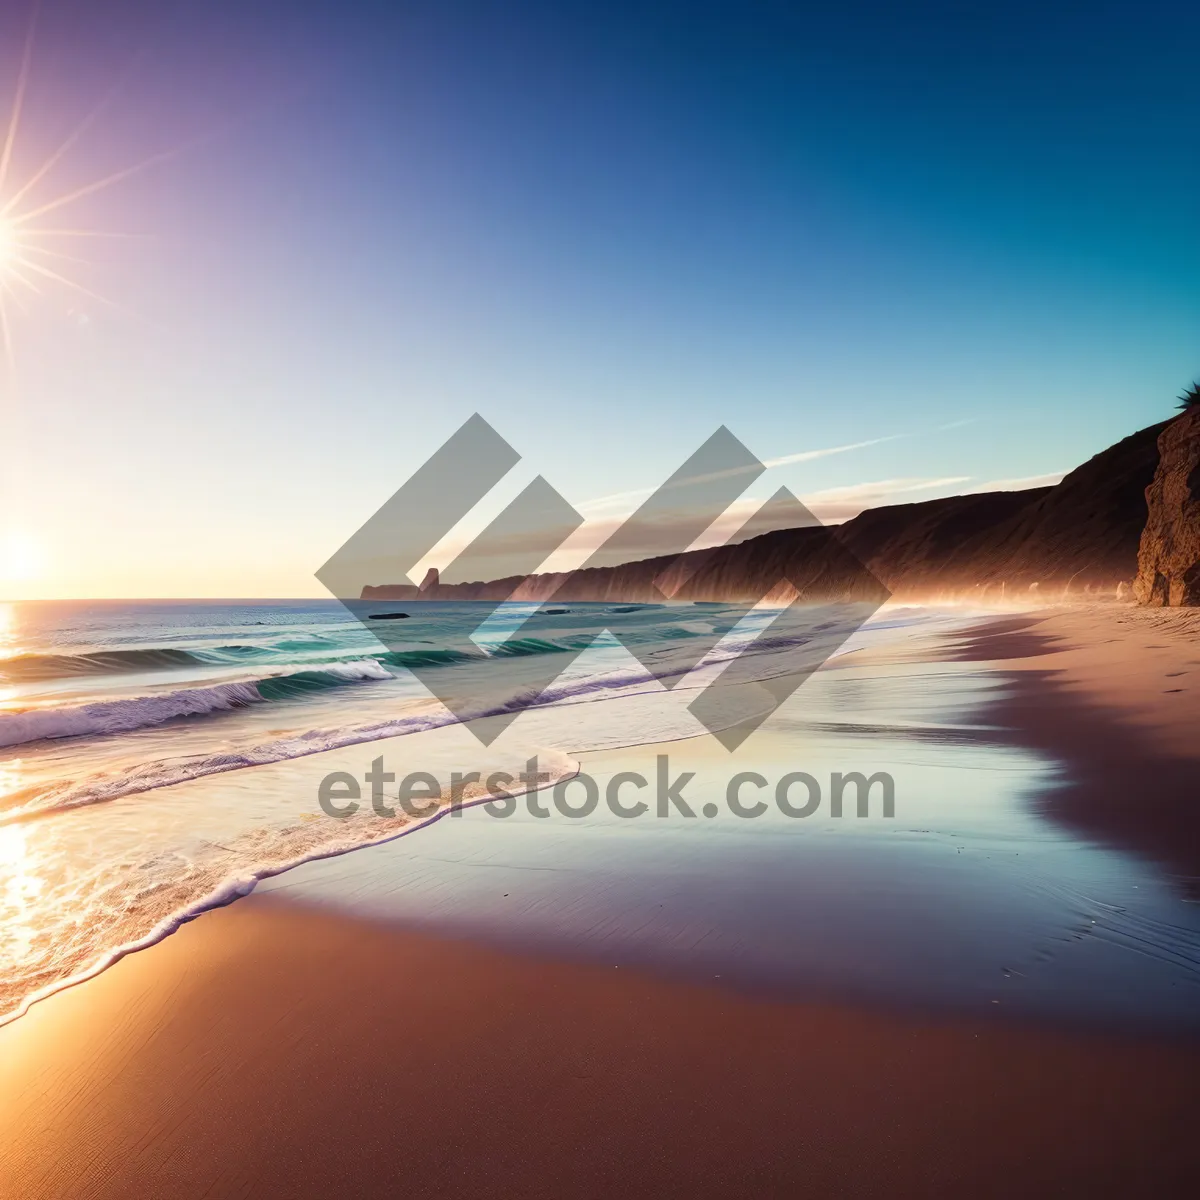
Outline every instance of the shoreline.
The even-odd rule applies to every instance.
[[[1178,706],[1155,704],[1152,687],[1138,688],[1136,705],[1114,704],[1108,676],[1111,664],[1099,651],[1101,637],[1115,620],[1132,626],[1140,641],[1200,632],[1200,613],[1104,603],[998,611],[954,632],[935,633],[940,655],[952,661],[995,664],[1006,692],[987,702],[983,717],[997,724],[1015,746],[1040,752],[1067,768],[1061,782],[1038,799],[1040,811],[1058,823],[1096,837],[1117,849],[1139,853],[1178,874],[1188,893],[1200,897],[1200,816],[1185,802],[1186,786],[1200,769],[1200,746],[1191,742],[1192,723]],[[228,880],[185,912],[173,915],[136,942],[116,948],[105,959],[28,996],[16,1010],[0,1015],[0,1029],[23,1018],[33,1007],[91,981],[128,956],[152,949],[192,922],[253,895],[259,885],[313,863],[335,860],[396,841],[436,823],[453,811],[448,804],[431,815],[357,845],[319,851],[240,879]],[[1170,786],[1168,802],[1148,821],[1129,808],[1129,778],[1150,767],[1164,771]],[[623,753],[666,749],[698,740],[694,735],[665,741],[583,752],[563,778],[572,778],[585,764]],[[897,645],[868,649],[854,656],[855,665],[897,652]],[[488,802],[489,796],[467,796],[456,807],[464,811]],[[1109,726],[1109,735],[1098,741],[1089,733],[1096,721]],[[1094,640],[1074,645],[1081,619]],[[1088,802],[1095,793],[1104,798],[1102,807]],[[511,789],[517,797],[530,789]],[[1164,726],[1172,736],[1164,743]]]
[[[1166,868],[1194,899],[1200,896],[1200,809],[1192,798],[1200,777],[1200,741],[1195,736],[1200,718],[1200,640],[1200,611],[1099,605],[1033,613],[969,636],[962,652],[967,660],[1001,663],[1009,692],[991,704],[988,718],[1007,731],[1014,744],[1048,755],[1062,766],[1061,780],[1036,802],[1046,816],[1115,848],[1139,854]],[[1121,638],[1111,636],[1117,627],[1125,627]]]
[[[44,972],[31,990],[0,986],[0,1027],[17,1019],[31,1006],[97,975],[127,955],[155,946],[188,921],[246,895],[262,883],[310,863],[336,858],[401,838],[447,815],[449,804],[427,818],[409,817],[398,825],[380,821],[368,835],[331,845],[313,844],[311,838],[301,835],[282,860],[278,855],[237,864],[235,871],[208,879],[205,891],[187,895],[169,911],[161,910],[152,926],[141,921],[118,942],[109,940],[101,954],[72,962],[67,973]],[[174,806],[203,795],[209,805],[227,790],[249,786],[243,774],[263,785],[275,773],[308,769],[320,760],[326,771],[336,754],[350,759],[357,753],[387,753],[394,744],[417,754],[416,744],[406,738],[421,739],[422,753],[428,753],[428,739],[461,732],[461,722],[448,719],[400,737],[354,737],[344,744],[301,753],[283,760],[229,762],[231,755],[217,754],[220,764],[216,771],[176,781],[162,789]],[[70,811],[123,802],[127,795],[154,788],[137,782],[133,789],[27,812],[0,813],[0,829],[50,820]],[[692,731],[673,740],[661,727],[653,738],[639,731],[625,748],[635,751],[644,747],[695,741]],[[466,790],[467,802],[456,806],[463,810],[487,799],[473,800],[474,787]],[[561,712],[566,706],[547,705],[547,713]],[[217,830],[215,839],[223,841],[225,830]],[[520,795],[526,788],[511,788],[512,794]]]
[[[999,1196],[1082,1194],[1186,1194],[1200,1182],[1200,1151],[1190,1134],[1200,1039],[1096,1030],[1044,1022],[830,1000],[804,1000],[633,967],[509,947],[334,913],[266,891],[192,918],[159,943],[40,1001],[0,1030],[0,1190],[33,1198],[380,1195],[721,1196],[735,1194],[924,1196],[936,1191]],[[1188,691],[1200,668],[1178,650],[1192,645],[1193,618],[1102,606],[999,615],[958,636],[957,661],[990,663],[1003,685],[982,716],[1014,744],[1052,755],[1062,769],[1036,805],[1053,822],[1163,865],[1187,889],[1198,865],[1186,790],[1170,785],[1153,804],[1133,785],[1147,769],[1178,785],[1200,778],[1200,748],[1191,747]]]

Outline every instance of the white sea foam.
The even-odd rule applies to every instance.
[[[233,788],[203,779],[173,790],[170,804],[138,807],[135,799],[73,813],[69,820],[46,820],[0,827],[0,867],[17,864],[7,887],[0,892],[0,957],[7,967],[0,985],[0,1025],[18,1016],[37,1000],[99,973],[128,953],[154,944],[200,913],[249,894],[258,882],[301,864],[404,836],[448,814],[449,788],[423,817],[377,817],[369,804],[351,818],[336,821],[319,812],[314,784],[327,772],[339,770],[361,775],[368,757],[344,750],[328,754],[301,775],[295,763],[279,763]],[[501,753],[484,749],[460,728],[447,727],[420,748],[420,765],[445,782],[466,752],[483,771],[506,770],[514,777],[534,754],[550,784],[577,772],[578,762],[550,749],[523,743]],[[380,750],[396,763],[396,750],[384,743]],[[486,801],[467,792],[466,804]]]
[[[553,780],[573,771],[577,752],[673,740],[704,732],[687,705],[768,621],[754,618],[689,672],[685,664],[669,689],[624,647],[609,639],[586,652],[544,692],[519,696],[501,686],[515,668],[499,673],[497,687],[481,687],[474,712],[456,715],[377,659],[282,665],[276,671],[205,686],[0,714],[0,745],[21,746],[24,763],[11,759],[6,811],[0,821],[0,867],[9,877],[0,891],[0,958],[13,966],[0,997],[0,1012],[19,1012],[23,1000],[97,971],[132,949],[157,941],[194,914],[244,894],[259,880],[310,859],[338,854],[421,827],[374,817],[369,806],[349,822],[331,820],[316,809],[316,784],[331,770],[347,770],[360,779],[369,760],[385,755],[390,771],[429,770],[439,761],[452,770],[510,769],[535,752]],[[517,710],[519,715],[491,747],[483,747],[462,721]],[[342,720],[279,732],[279,726],[336,713]],[[927,614],[916,612],[878,623],[923,624]],[[841,649],[846,654],[878,635],[867,629]],[[390,681],[379,693],[336,685]],[[210,715],[214,719],[158,729],[175,718]],[[536,668],[537,647],[531,641],[518,660]],[[103,734],[113,750],[99,753]]]
[[[218,684],[210,687],[190,688],[60,707],[34,708],[16,712],[0,713],[0,747],[9,747],[46,739],[106,735],[136,731],[182,717],[204,715],[241,708],[265,700],[258,686],[271,681],[286,681],[297,676],[277,672],[250,680]],[[328,678],[332,684],[388,680],[395,677],[383,665],[373,659],[353,662],[322,664],[317,674]]]

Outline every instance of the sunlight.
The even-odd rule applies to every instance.
[[[36,931],[29,918],[30,905],[43,892],[44,880],[29,870],[31,858],[25,828],[18,824],[0,826],[0,954],[7,962],[18,963],[28,956],[35,944]]]
[[[11,582],[27,582],[39,578],[45,566],[46,557],[43,545],[40,540],[29,534],[21,531],[11,531],[0,537],[0,581]],[[3,641],[4,619],[0,616],[0,645]],[[4,609],[9,618],[11,621],[11,610]]]
[[[21,791],[26,779],[26,774],[23,769],[23,760],[19,758],[15,758],[0,762],[0,801],[3,801]],[[0,826],[0,834],[10,826]],[[0,861],[3,861],[3,851],[0,849]]]
[[[14,657],[19,651],[17,614],[13,604],[0,602],[0,661]],[[5,707],[14,696],[13,689],[0,689],[0,707]],[[0,788],[3,788],[4,770],[0,767]]]
[[[60,238],[118,237],[127,235],[92,230],[49,228],[38,223],[40,218],[103,190],[177,153],[177,149],[160,153],[79,187],[35,200],[35,190],[102,113],[114,93],[115,88],[84,118],[67,139],[15,189],[8,186],[32,63],[38,4],[33,4],[19,74],[0,154],[0,338],[10,374],[14,369],[12,306],[25,314],[31,295],[41,294],[46,281],[115,308],[120,306],[66,274],[49,266],[45,259],[74,263],[86,262],[58,249]]]
[[[10,222],[4,219],[0,219],[0,272],[14,261],[19,252],[19,244],[15,229]]]
[[[11,867],[16,867],[24,861],[26,849],[26,844],[24,830],[19,824],[0,827],[0,866]]]

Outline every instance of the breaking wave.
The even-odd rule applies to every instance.
[[[245,681],[60,707],[38,708],[0,714],[0,747],[11,747],[41,740],[131,732],[179,718],[228,711],[264,701],[282,699],[299,694],[358,683],[393,679],[391,671],[374,659],[326,665],[320,669]]]

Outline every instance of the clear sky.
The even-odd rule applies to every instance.
[[[620,512],[602,498],[654,486],[723,422],[762,459],[792,459],[767,472],[761,495],[783,483],[835,520],[860,507],[1055,475],[1173,410],[1173,396],[1200,372],[1200,102],[1194,62],[1200,7],[1177,3],[850,3],[300,2],[43,0],[22,114],[0,206],[108,95],[104,107],[26,198],[24,210],[167,151],[174,152],[22,226],[125,232],[128,239],[45,235],[41,263],[116,304],[26,270],[38,293],[6,277],[13,360],[3,374],[0,596],[319,596],[313,572],[462,421],[477,410],[525,456],[505,496],[538,471],[589,516]],[[0,105],[15,95],[30,8],[20,0],[0,8]]]

